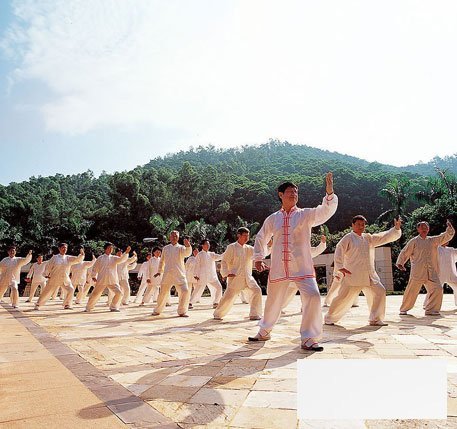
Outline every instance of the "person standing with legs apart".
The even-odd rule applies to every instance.
[[[221,269],[221,275],[227,278],[227,287],[218,306],[214,312],[214,319],[221,320],[231,309],[238,294],[243,290],[250,294],[250,313],[249,315],[251,320],[260,320],[262,313],[262,291],[252,275],[254,247],[247,245],[250,237],[250,231],[246,228],[242,227],[237,230],[237,241],[227,246],[226,250],[222,256]]]
[[[123,294],[122,299],[122,305],[129,305],[130,295],[131,291],[129,281],[129,271],[135,268],[137,259],[137,255],[134,250],[133,256],[129,258],[124,262],[117,265],[117,267],[119,282],[120,287]],[[113,296],[112,290],[108,290],[108,304],[110,307]],[[118,250],[116,256],[120,257],[123,255],[122,250]]]
[[[31,267],[28,273],[26,278],[26,282],[31,282],[30,289],[29,297],[26,302],[32,302],[36,291],[39,286],[40,288],[40,294],[42,293],[47,281],[48,280],[44,277],[44,273],[47,263],[48,262],[43,262],[43,257],[41,254],[37,256],[37,261]]]
[[[74,289],[69,276],[72,265],[81,263],[84,259],[85,254],[83,248],[81,248],[79,256],[73,256],[67,255],[68,246],[65,242],[58,245],[59,253],[53,256],[48,262],[45,271],[45,275],[48,279],[47,285],[41,294],[35,306],[35,310],[39,310],[41,306],[45,304],[55,291],[57,288],[61,287],[65,292],[65,297],[63,303],[64,309],[68,310],[73,308],[71,305],[74,293]]]
[[[13,308],[18,308],[19,300],[19,295],[18,286],[20,282],[20,275],[21,267],[28,264],[32,258],[32,251],[30,250],[25,258],[21,257],[16,257],[16,246],[8,246],[8,257],[5,257],[0,263],[0,297],[3,297],[7,289],[10,288],[10,294],[11,304]]]
[[[129,254],[132,247],[128,246],[123,254],[119,257],[112,254],[114,247],[113,243],[107,242],[104,246],[104,254],[98,257],[92,269],[92,279],[95,285],[93,290],[90,295],[85,311],[88,312],[92,311],[103,292],[107,288],[112,292],[113,296],[110,306],[110,310],[114,312],[120,312],[119,307],[122,296],[122,292],[120,288],[119,283],[117,268],[118,265],[124,263],[128,260]]]
[[[215,263],[221,260],[222,256],[213,252],[209,252],[210,244],[209,240],[205,239],[201,243],[201,250],[196,257],[194,272],[194,277],[197,281],[197,286],[192,293],[190,301],[191,307],[198,301],[200,300],[206,286],[208,287],[213,298],[213,308],[216,308],[222,296],[222,286],[217,275]]]
[[[450,241],[456,232],[448,219],[446,231],[438,236],[428,236],[430,228],[428,222],[422,221],[417,224],[417,231],[419,235],[409,240],[398,256],[396,265],[400,270],[405,271],[405,265],[409,258],[411,265],[411,269],[409,281],[405,290],[402,303],[400,309],[400,315],[407,315],[407,312],[414,307],[418,295],[423,284],[427,291],[427,301],[425,309],[425,315],[435,316],[439,316],[443,297],[443,289],[441,286],[438,274],[439,270],[438,261],[438,246]]]
[[[160,284],[162,279],[162,276],[154,277],[158,271],[161,257],[161,250],[158,246],[153,249],[153,255],[149,262],[147,266],[148,270],[145,274],[147,285],[146,291],[143,298],[141,305],[149,304],[153,299],[157,300],[160,288]],[[167,306],[170,302],[170,295],[167,298]]]
[[[164,308],[169,297],[171,286],[175,286],[179,296],[179,300],[177,312],[180,317],[188,317],[187,312],[189,304],[190,294],[186,278],[184,259],[190,256],[192,252],[192,248],[188,239],[183,239],[184,245],[178,244],[179,238],[179,232],[175,230],[170,233],[170,243],[163,248],[158,270],[154,277],[156,278],[162,275],[162,279],[157,304],[152,314],[153,316],[160,315]]]
[[[76,264],[71,267],[71,279],[72,283],[78,292],[76,297],[75,304],[80,304],[82,300],[87,294],[85,290],[87,278],[88,270],[95,264],[96,258],[94,254],[91,261],[84,261],[79,264]]]
[[[198,283],[194,276],[195,276],[195,270],[196,258],[199,252],[199,248],[194,248],[192,252],[192,255],[188,258],[187,259],[185,263],[186,274],[186,278],[188,283],[189,289],[191,293],[191,297],[192,297],[193,291],[197,289]],[[193,308],[193,304],[189,302],[189,309]]]
[[[325,317],[325,325],[332,325],[343,317],[352,306],[355,298],[363,291],[368,303],[369,315],[369,324],[373,326],[385,326],[384,320],[386,303],[386,290],[375,270],[375,248],[397,240],[401,237],[401,219],[394,220],[394,227],[387,231],[374,234],[364,233],[367,221],[363,215],[356,215],[352,220],[352,232],[344,236],[336,246],[334,257],[334,271],[341,279],[341,284],[338,294],[332,301]]]
[[[254,256],[256,269],[260,272],[267,268],[263,261],[264,257],[268,253],[267,244],[273,236],[273,242],[271,253],[271,264],[267,288],[267,296],[263,319],[259,322],[260,329],[255,337],[249,337],[249,341],[265,341],[270,339],[270,333],[280,316],[283,303],[290,283],[295,283],[300,292],[302,304],[302,320],[300,329],[301,347],[306,350],[317,351],[322,351],[323,347],[319,346],[318,342],[322,334],[322,319],[320,295],[316,280],[311,254],[311,228],[325,223],[336,211],[338,203],[337,197],[333,191],[333,175],[329,172],[326,176],[326,195],[323,199],[322,204],[315,208],[298,208],[298,186],[290,182],[285,182],[278,187],[278,197],[282,204],[281,209],[268,217],[256,237],[254,248]]]

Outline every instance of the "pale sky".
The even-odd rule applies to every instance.
[[[219,148],[263,143],[273,138],[353,155],[367,160],[401,166],[457,153],[457,127],[457,1],[389,0],[282,1],[254,0],[226,1],[202,0],[1,0],[0,8],[0,184],[23,180],[33,175],[70,174],[90,169],[94,172],[128,170],[157,156],[194,146],[212,144]]]

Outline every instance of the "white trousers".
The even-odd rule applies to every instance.
[[[139,303],[142,302],[142,299],[148,286],[147,279],[143,276],[140,283],[140,287],[139,288],[136,296],[134,301],[135,303]]]
[[[324,301],[324,305],[329,306],[330,306],[333,300],[338,294],[341,287],[341,281],[337,280],[333,280],[331,285],[328,291]],[[357,295],[354,300],[352,304],[352,306],[358,305],[358,301],[359,295]]]
[[[78,304],[80,304],[83,299],[85,298],[90,287],[90,284],[88,283],[84,283],[86,284],[78,284],[76,285],[77,291],[75,303]]]
[[[453,289],[455,305],[457,306],[457,282],[445,282],[445,284],[447,284]],[[424,301],[423,307],[424,309],[427,307],[429,295],[428,296],[428,292]],[[442,284],[442,287],[444,287],[444,284]]]
[[[204,282],[198,282],[197,285],[192,293],[190,300],[190,304],[194,304],[199,301],[203,293],[206,286],[209,288],[211,295],[213,299],[213,304],[218,304],[222,296],[222,286],[218,279],[214,279]]]
[[[367,300],[369,312],[369,322],[381,322],[385,319],[386,297],[386,291],[384,286],[379,281],[372,281],[370,285],[361,287],[347,286],[343,280],[340,285],[338,295],[334,297],[325,318],[325,323],[335,323],[341,319],[349,310],[353,304],[355,297],[357,297],[362,290]]]
[[[315,278],[308,278],[301,280],[292,282],[288,280],[272,283],[268,280],[267,293],[263,319],[259,323],[260,329],[258,334],[265,336],[269,334],[276,323],[280,316],[283,303],[289,287],[289,283],[295,283],[300,293],[302,304],[302,319],[300,329],[300,335],[303,343],[309,340],[313,342],[318,342],[322,334],[322,319],[320,295],[317,283]]]
[[[46,281],[40,282],[34,282],[32,281],[30,288],[29,298],[30,302],[35,296],[36,290],[37,292],[38,287],[40,287],[40,294],[41,294],[46,284]]]
[[[162,313],[165,307],[167,300],[170,296],[170,291],[173,285],[174,285],[178,293],[179,298],[177,311],[179,315],[184,315],[188,311],[190,296],[190,292],[185,278],[182,283],[177,284],[172,282],[166,282],[162,281],[158,298],[156,307],[154,308],[154,312],[159,314]]]
[[[93,310],[94,307],[100,298],[106,287],[112,295],[112,299],[110,303],[110,309],[119,309],[119,305],[122,297],[122,292],[119,286],[115,284],[111,285],[99,284],[96,282],[93,290],[90,295],[88,302],[86,306],[86,310],[89,311]]]
[[[404,293],[400,311],[407,311],[413,308],[414,306],[421,288],[423,284],[427,291],[426,303],[425,308],[425,312],[431,312],[440,311],[443,298],[443,288],[439,283],[431,280],[418,280],[410,278]]]
[[[260,317],[262,314],[262,293],[261,289],[256,282],[241,276],[237,276],[232,278],[227,278],[227,287],[214,313],[214,318],[223,318],[231,309],[238,294],[243,291],[248,295],[250,295],[250,317]]]
[[[151,283],[147,286],[142,302],[144,304],[148,304],[152,301],[150,300],[157,301],[160,289],[160,285]],[[171,305],[171,301],[170,296],[169,294],[166,301],[166,305]]]
[[[18,283],[14,281],[10,283],[4,283],[0,285],[0,297],[4,297],[3,296],[9,287],[10,289],[10,297],[12,306],[17,307],[18,305],[19,300]]]
[[[62,290],[65,291],[65,297],[63,303],[64,307],[67,306],[71,306],[72,299],[74,294],[74,288],[71,282],[68,284],[62,284],[62,282],[58,280],[53,281],[52,278],[48,280],[47,284],[42,291],[38,300],[35,306],[40,306],[45,304],[51,297],[56,291],[60,287],[62,287]]]
[[[240,298],[242,303],[244,304],[248,304],[249,302],[249,291],[248,291],[244,289],[240,291]]]

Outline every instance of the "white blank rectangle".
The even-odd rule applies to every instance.
[[[339,420],[344,419],[354,420],[363,419],[447,419],[447,364],[446,360],[394,359],[369,359],[365,360],[353,359],[342,360],[320,359],[298,360],[297,383],[297,410],[299,419]]]

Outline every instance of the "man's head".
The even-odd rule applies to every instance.
[[[154,247],[152,251],[152,255],[157,258],[161,256],[161,248],[159,247]]]
[[[418,222],[416,226],[417,227],[417,231],[420,236],[424,238],[428,235],[430,228],[429,224],[425,221],[420,221],[422,222]]]
[[[116,252],[116,256],[120,257],[124,254],[123,253],[122,249],[118,249]]]
[[[62,255],[65,255],[67,252],[68,248],[68,244],[66,243],[59,243],[58,246],[59,253]]]
[[[40,264],[43,262],[43,256],[44,255],[38,254],[36,258],[36,259],[39,265]]]
[[[198,255],[199,251],[197,247],[194,247],[192,253],[194,257]]]
[[[250,236],[250,232],[248,228],[243,227],[239,227],[237,231],[237,242],[241,245],[242,245],[246,244],[249,240]]]
[[[11,258],[15,257],[17,249],[16,250],[16,246],[12,245],[8,247],[7,251],[10,258]]]
[[[151,259],[152,255],[153,254],[148,252],[146,255],[146,261],[149,261]]]
[[[365,231],[366,223],[367,225],[367,220],[364,216],[360,215],[357,215],[353,217],[352,222],[352,228],[353,232],[359,235],[360,235]]]
[[[284,182],[279,186],[277,190],[278,194],[278,197],[281,202],[283,206],[292,207],[297,204],[298,200],[298,186],[291,182]]]
[[[203,251],[209,251],[210,247],[210,243],[208,239],[203,239],[200,244]]]
[[[176,230],[174,230],[170,232],[169,239],[171,243],[172,244],[174,245],[178,243],[179,239],[179,232]]]
[[[108,255],[110,255],[112,253],[114,246],[114,244],[110,242],[106,242],[104,245],[104,253]]]

